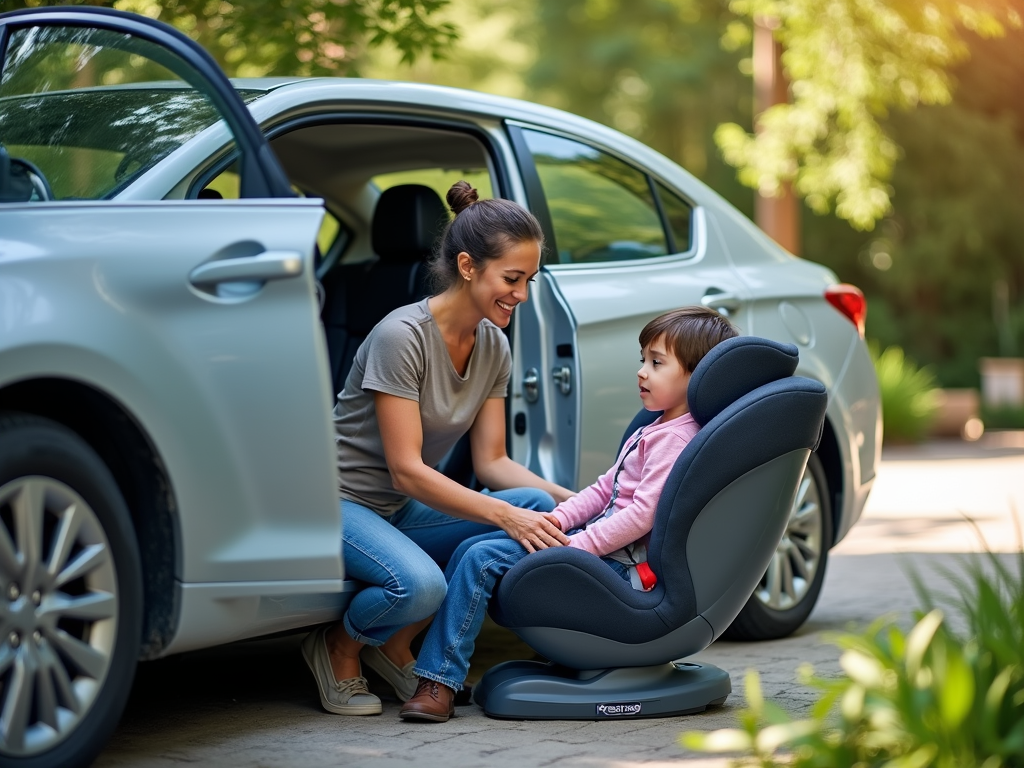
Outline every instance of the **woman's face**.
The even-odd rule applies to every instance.
[[[465,259],[460,258],[463,267],[462,274],[469,277],[466,283],[471,300],[482,316],[488,319],[501,328],[508,326],[515,307],[528,299],[528,285],[539,270],[540,260],[540,244],[535,241],[526,241],[510,245],[499,258],[487,262],[482,269],[475,269],[467,255]]]

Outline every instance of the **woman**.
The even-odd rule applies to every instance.
[[[324,709],[337,714],[363,715],[381,713],[381,701],[367,690],[360,659],[386,679],[404,702],[415,692],[414,659],[408,645],[442,602],[447,588],[441,568],[462,540],[500,528],[530,552],[569,541],[547,513],[573,492],[547,481],[511,460],[505,452],[505,402],[512,358],[502,329],[508,326],[515,306],[528,299],[528,284],[539,269],[543,236],[535,217],[511,200],[481,200],[467,182],[459,181],[446,196],[455,217],[446,228],[430,268],[437,292],[429,299],[395,310],[377,325],[359,349],[334,411],[343,525],[343,553],[347,576],[368,584],[353,599],[341,622],[317,629],[303,641],[303,656],[316,677]],[[490,491],[479,493],[460,485],[432,468],[468,430],[475,476]]]

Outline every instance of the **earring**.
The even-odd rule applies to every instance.
[[[467,274],[463,274],[463,276],[466,281],[470,281],[471,279],[470,275]]]

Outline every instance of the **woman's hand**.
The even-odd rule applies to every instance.
[[[512,539],[518,541],[529,553],[550,547],[561,546],[568,544],[569,538],[543,514],[509,505],[502,517],[499,525]]]

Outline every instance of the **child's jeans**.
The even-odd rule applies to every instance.
[[[457,691],[461,689],[469,670],[469,661],[497,580],[528,553],[519,543],[510,539],[503,530],[466,539],[454,552],[445,571],[448,587],[447,593],[425,638],[413,673],[443,684]],[[629,581],[627,566],[607,558],[603,558],[624,580]]]

